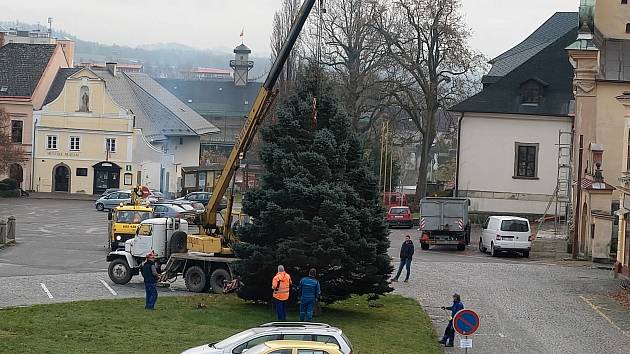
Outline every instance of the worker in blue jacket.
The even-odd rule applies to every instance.
[[[299,285],[298,290],[300,294],[300,321],[311,321],[313,316],[313,312],[316,301],[320,298],[321,294],[320,284],[316,278],[316,269],[313,268],[309,270],[309,275],[301,279]]]
[[[453,318],[458,311],[464,309],[464,305],[461,301],[460,295],[456,293],[453,296],[453,302],[452,306],[444,307],[445,306],[440,307],[444,310],[450,310],[451,312],[449,317],[449,321],[442,338],[438,343],[446,345],[445,347],[454,347],[454,341],[455,331],[453,327]]]

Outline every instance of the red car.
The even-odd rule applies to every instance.
[[[387,223],[391,227],[397,226],[401,226],[409,228],[413,228],[413,220],[411,212],[409,206],[398,206],[396,207],[391,207],[388,212],[386,218]]]

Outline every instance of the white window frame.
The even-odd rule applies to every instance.
[[[70,136],[69,139],[69,150],[72,151],[80,151],[80,136]],[[73,139],[76,139],[76,148],[73,148]]]
[[[105,150],[110,153],[117,153],[116,138],[111,137],[105,139]],[[108,145],[108,141],[113,141],[113,144],[109,143]],[[113,150],[112,148],[113,146]]]
[[[58,141],[59,143],[58,136],[56,135],[46,135],[46,149],[49,150],[58,150]],[[51,143],[51,138],[54,138],[54,147],[51,147],[50,141]]]

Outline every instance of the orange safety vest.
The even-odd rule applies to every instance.
[[[289,291],[291,283],[291,278],[289,274],[285,272],[278,272],[274,277],[272,281],[273,295],[274,298],[281,301],[286,301],[289,297]]]

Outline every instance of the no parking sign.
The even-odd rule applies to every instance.
[[[464,309],[457,312],[453,318],[453,327],[455,331],[461,335],[467,336],[472,334],[478,330],[480,322],[478,314],[474,311],[468,309]]]

